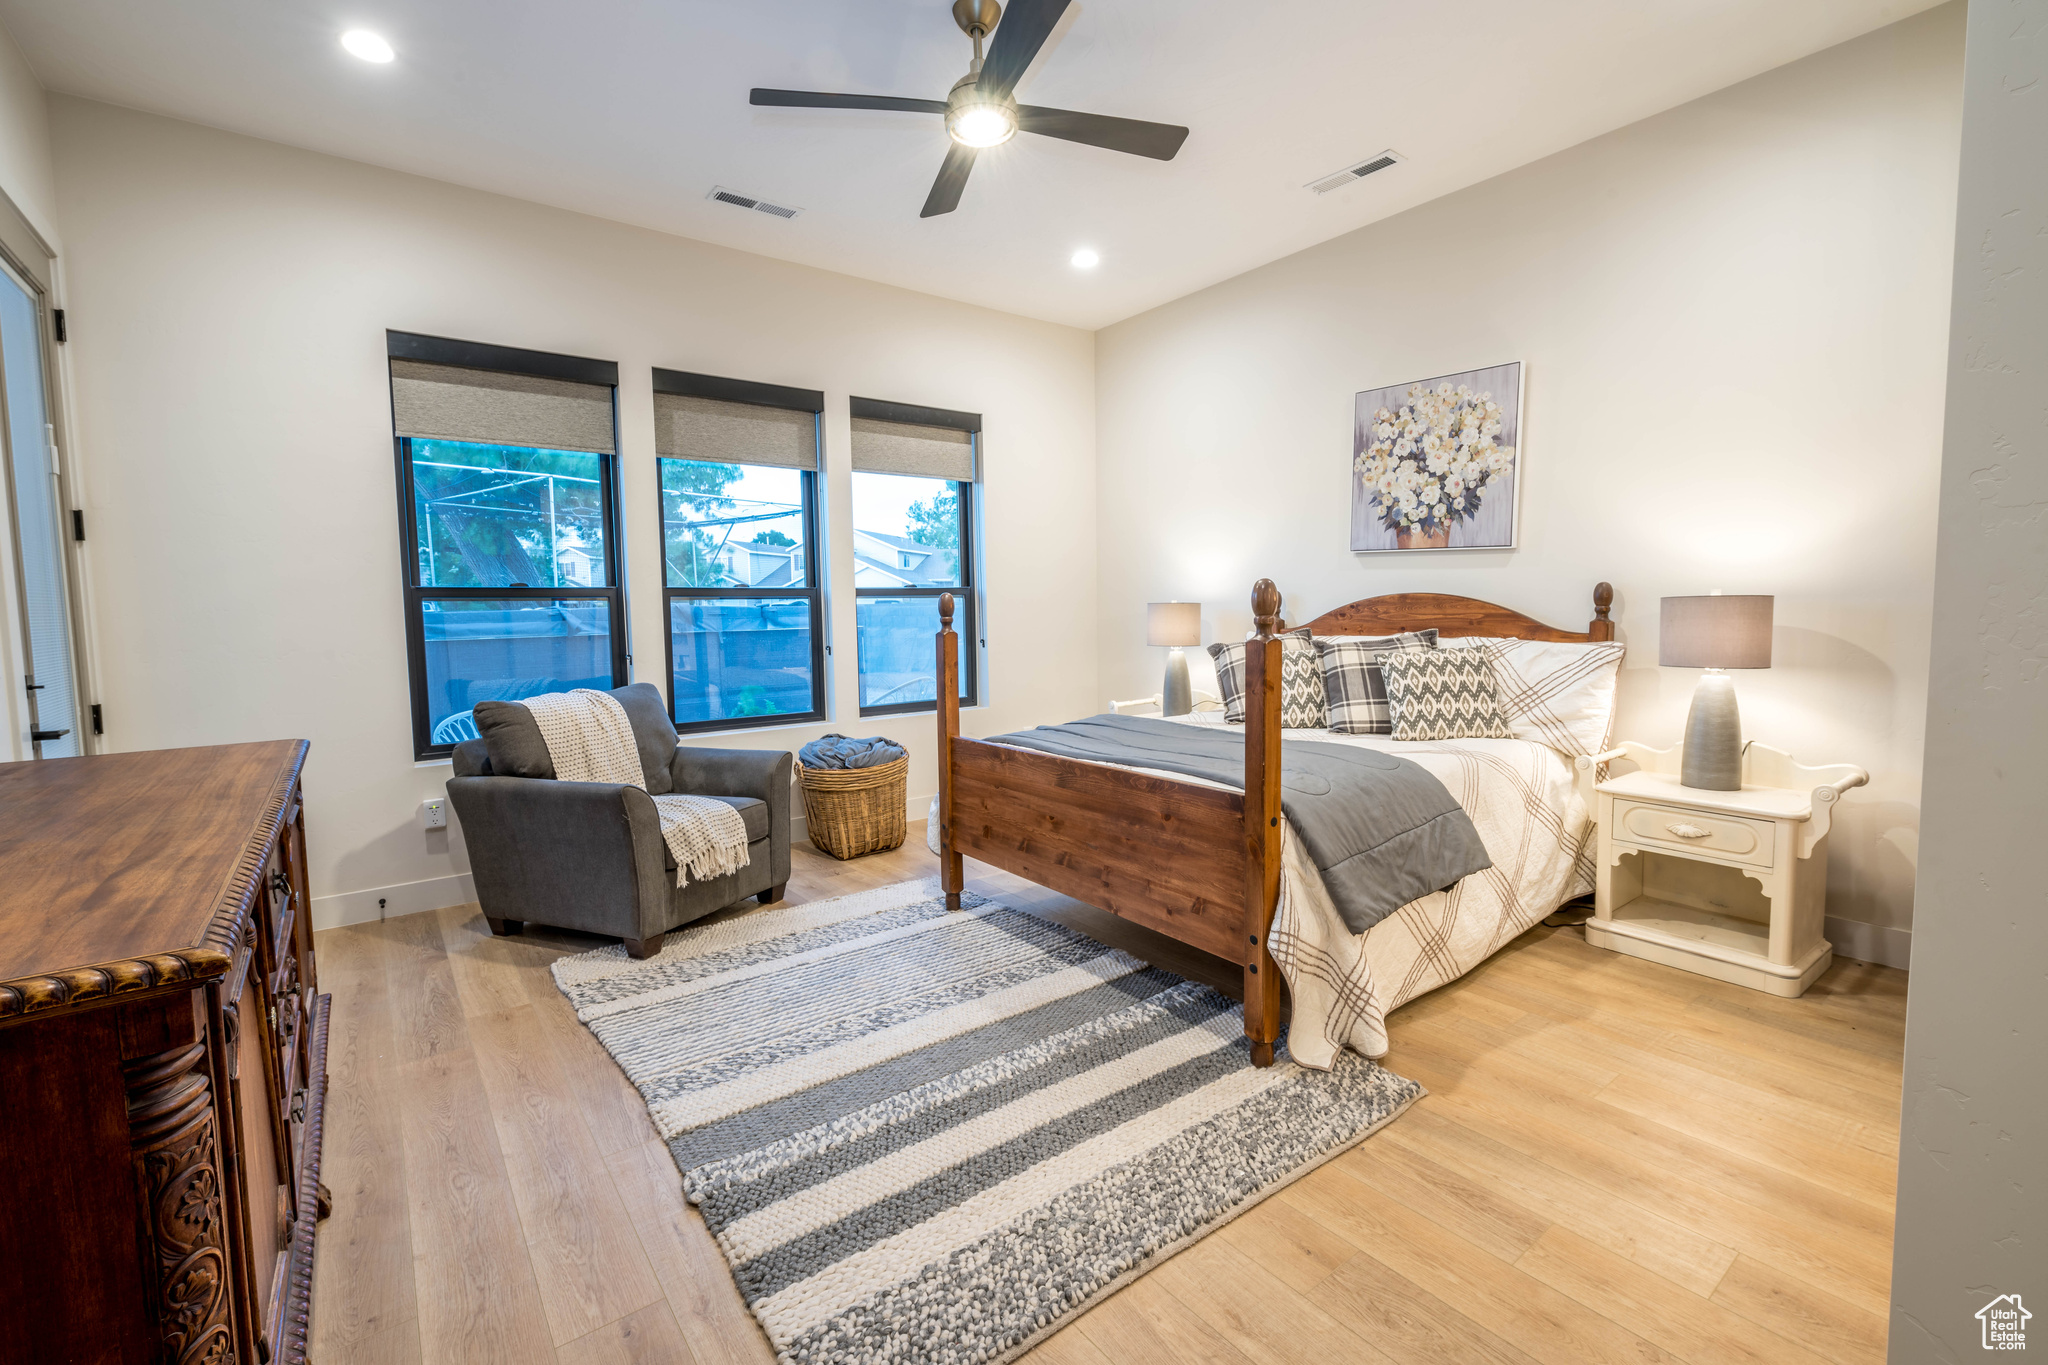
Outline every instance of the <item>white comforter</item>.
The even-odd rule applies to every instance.
[[[1464,739],[1423,743],[1313,730],[1286,730],[1283,738],[1355,745],[1412,759],[1437,777],[1470,815],[1494,866],[1408,904],[1363,934],[1351,934],[1329,898],[1323,881],[1289,824],[1283,822],[1283,861],[1279,904],[1268,942],[1293,998],[1288,1050],[1302,1064],[1327,1070],[1345,1044],[1372,1058],[1389,1049],[1384,1015],[1403,1003],[1461,976],[1567,900],[1592,889],[1594,868],[1593,825],[1568,760],[1546,745],[1519,739]],[[1221,724],[1220,711],[1178,718],[1191,724]],[[1199,779],[1147,770],[1149,775],[1209,786]],[[937,820],[931,820],[929,839],[936,844]]]

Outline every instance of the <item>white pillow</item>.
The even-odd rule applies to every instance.
[[[1504,716],[1515,737],[1544,744],[1568,757],[1604,752],[1608,744],[1615,701],[1617,673],[1626,647],[1616,642],[1548,642],[1492,637],[1441,638],[1440,647],[1483,649],[1493,670]]]

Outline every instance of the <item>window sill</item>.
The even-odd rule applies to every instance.
[[[769,734],[808,729],[828,727],[833,723],[829,718],[815,717],[802,720],[779,723],[730,727],[732,728],[679,731],[677,738],[679,745],[686,745],[701,739],[728,739],[751,734]]]

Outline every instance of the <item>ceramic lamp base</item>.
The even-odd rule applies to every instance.
[[[1182,648],[1172,648],[1169,652],[1161,693],[1161,716],[1171,717],[1189,714],[1192,709],[1191,684]]]
[[[1706,790],[1732,791],[1741,789],[1741,727],[1732,678],[1726,673],[1710,669],[1700,679],[1690,708],[1684,738],[1680,782],[1685,787]]]

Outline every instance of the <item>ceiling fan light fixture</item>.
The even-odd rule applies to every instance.
[[[978,149],[996,146],[1009,141],[1017,131],[1017,118],[1013,109],[1001,104],[977,100],[955,103],[947,112],[947,129],[953,140],[964,146]]]

